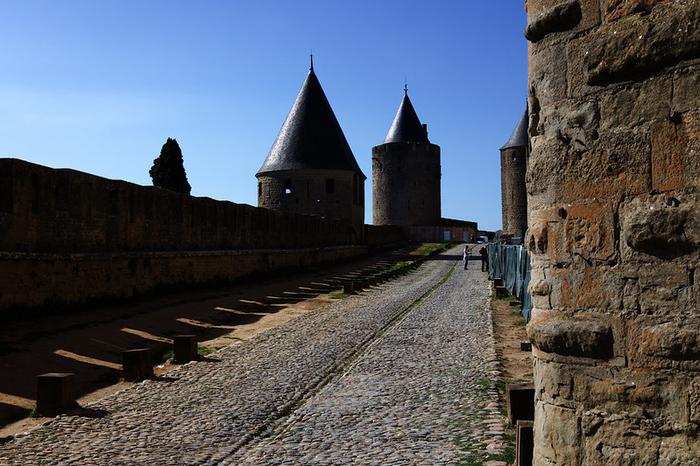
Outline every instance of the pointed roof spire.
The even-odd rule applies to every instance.
[[[406,83],[404,89],[404,96],[394,119],[385,139],[384,143],[403,142],[429,142],[424,126],[421,123],[407,94],[408,90]]]
[[[509,139],[500,149],[501,150],[509,149],[519,147],[526,147],[528,143],[528,110],[526,105],[525,112],[521,118],[516,125]]]
[[[313,57],[313,53],[310,53],[310,71],[314,71]]]
[[[329,169],[355,171],[364,176],[356,160],[313,69],[313,61],[311,61],[311,67],[291,109],[284,122],[281,129],[257,175],[269,172],[308,169]]]

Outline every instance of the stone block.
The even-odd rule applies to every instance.
[[[48,373],[37,376],[37,400],[36,409],[37,413],[43,416],[54,416],[69,411],[77,406],[76,397],[75,374],[71,373]]]
[[[609,359],[613,357],[613,335],[612,328],[607,324],[590,320],[562,319],[548,319],[543,321],[533,322],[528,326],[528,335],[533,343],[539,350],[549,353],[554,353],[565,356],[585,357],[599,359]]]
[[[534,464],[575,465],[580,464],[580,459],[584,452],[581,443],[581,430],[580,421],[575,410],[554,405],[538,402],[536,408],[536,418],[533,429],[535,449],[533,460]],[[597,464],[611,464],[603,462]]]
[[[650,14],[628,16],[613,23],[604,25],[587,37],[590,52],[584,57],[588,83],[595,85],[604,85],[616,82],[639,79],[656,72],[662,68],[674,65],[681,61],[700,57],[700,11],[695,1],[676,1],[665,3],[652,10]]]
[[[173,347],[174,361],[177,363],[184,363],[198,359],[198,343],[196,335],[177,335],[173,337]]]
[[[700,243],[699,231],[700,227],[697,202],[691,197],[660,195],[646,198],[636,198],[623,206],[622,213],[622,228],[626,245],[635,251],[665,259],[669,259],[681,256],[695,250]]]
[[[654,191],[660,192],[681,189],[685,184],[685,177],[687,169],[685,165],[685,157],[688,147],[688,138],[682,121],[675,123],[669,120],[665,120],[654,125],[652,129],[651,146],[651,165],[652,187]]]
[[[531,17],[525,31],[525,37],[532,42],[537,42],[542,39],[547,35],[553,33],[567,31],[575,28],[579,23],[582,17],[581,5],[578,0],[568,0],[557,4],[551,8],[543,9]]]
[[[496,297],[499,298],[504,298],[509,296],[510,295],[507,289],[503,286],[497,286],[495,287]]]
[[[533,462],[534,439],[533,436],[533,421],[518,420],[516,426],[516,466],[532,466]]]
[[[691,66],[693,67],[684,68],[676,71],[673,76],[673,89],[671,113],[683,113],[696,110],[700,107],[700,92],[697,91],[700,89],[700,66]]]
[[[122,353],[123,357],[123,373],[125,381],[139,382],[154,376],[150,350],[145,348],[141,349],[137,349],[127,350]]]
[[[602,0],[603,17],[606,22],[611,22],[636,13],[648,13],[656,4],[664,2],[669,0]]]
[[[507,408],[507,417],[511,425],[515,426],[517,421],[522,420],[534,420],[535,398],[535,390],[533,384],[506,384],[505,393]]]
[[[350,281],[349,282],[345,282],[343,285],[343,293],[346,294],[351,294],[355,293],[354,282]]]

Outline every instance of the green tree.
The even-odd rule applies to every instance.
[[[169,137],[161,149],[160,155],[154,161],[149,173],[153,181],[153,185],[159,187],[186,194],[190,194],[191,187],[188,181],[184,167],[182,152],[176,140]]]

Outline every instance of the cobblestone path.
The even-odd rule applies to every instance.
[[[228,347],[212,355],[212,360],[187,364],[164,379],[144,382],[90,405],[82,416],[61,416],[34,431],[0,446],[0,465],[62,464],[153,464],[457,464],[468,456],[479,457],[500,451],[502,431],[498,417],[497,392],[493,386],[495,359],[487,302],[488,288],[485,276],[474,262],[468,271],[460,270],[455,250],[427,263],[408,276],[302,316],[239,345]]]

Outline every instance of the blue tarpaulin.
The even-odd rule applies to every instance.
[[[519,245],[487,244],[489,276],[490,280],[497,279],[502,279],[505,287],[511,295],[515,296],[521,303],[521,312],[526,321],[529,321],[531,309],[531,299],[528,289],[531,271],[530,258],[528,252],[523,246]]]

